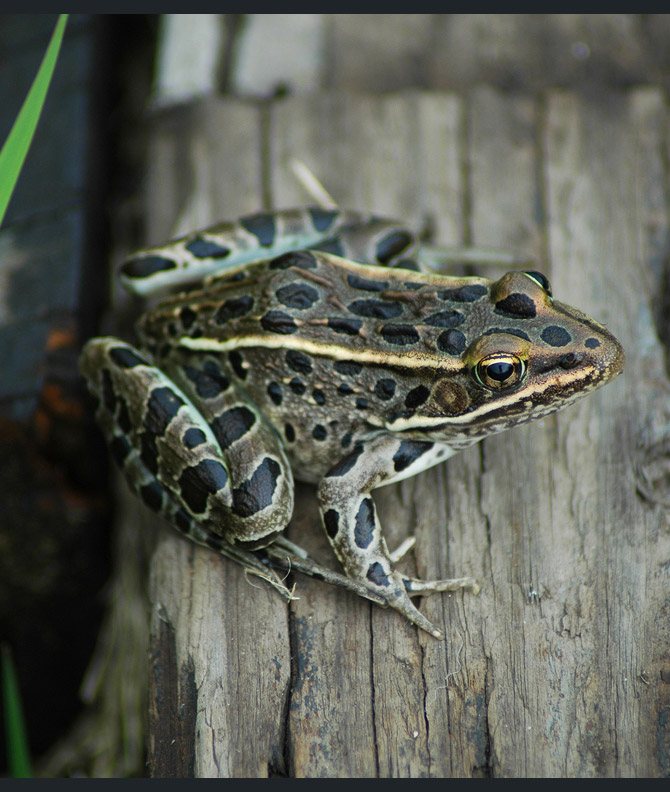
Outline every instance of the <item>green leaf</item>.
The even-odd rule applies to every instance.
[[[61,14],[59,18],[36,77],[0,153],[0,225],[4,219],[5,213],[33,138],[55,67],[64,32],[68,14]]]
[[[9,647],[4,644],[0,648],[0,656],[2,668],[2,681],[3,705],[9,772],[10,777],[17,778],[27,778],[32,776],[28,745],[17,677]]]

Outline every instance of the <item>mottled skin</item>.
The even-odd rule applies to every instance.
[[[146,502],[192,538],[220,549],[221,543],[251,548],[267,545],[286,525],[293,509],[293,477],[317,484],[324,529],[348,577],[437,637],[442,635],[411,603],[408,595],[455,588],[454,581],[414,581],[394,570],[369,492],[378,487],[417,473],[490,434],[553,412],[612,379],[623,367],[623,350],[607,329],[577,311],[553,300],[546,278],[539,273],[512,272],[495,282],[480,278],[453,278],[410,270],[417,240],[392,221],[366,220],[354,213],[310,215],[296,211],[240,223],[236,237],[226,225],[223,232],[203,232],[144,256],[148,271],[175,261],[186,266],[185,248],[201,253],[197,271],[202,275],[204,254],[218,253],[228,260],[252,227],[262,247],[280,255],[257,263],[245,263],[211,279],[200,289],[167,299],[140,319],[138,330],[142,353],[114,339],[94,339],[83,352],[82,369],[101,401],[99,418],[130,484]],[[313,236],[319,223],[325,248],[390,266],[373,266],[314,251],[283,252],[283,240],[297,237],[300,217]],[[241,249],[246,261],[252,243]]]

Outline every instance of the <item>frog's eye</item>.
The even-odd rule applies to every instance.
[[[480,384],[491,390],[500,390],[514,386],[524,377],[526,370],[525,364],[518,356],[501,352],[488,355],[478,362],[474,371],[475,377]]]
[[[551,286],[547,277],[542,273],[538,271],[527,271],[523,274],[525,274],[532,279],[542,287],[550,297],[552,294]]]

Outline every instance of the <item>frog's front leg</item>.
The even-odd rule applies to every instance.
[[[444,635],[411,603],[410,596],[466,588],[476,589],[476,583],[470,578],[451,580],[421,581],[406,576],[395,570],[381,528],[374,503],[370,494],[373,489],[413,475],[448,457],[452,453],[445,447],[429,442],[401,440],[391,435],[379,435],[367,443],[356,445],[352,452],[331,469],[321,481],[318,490],[323,525],[329,540],[347,575],[376,592],[388,605],[405,615],[410,621],[440,639]]]
[[[293,508],[293,482],[290,467],[272,429],[266,425],[253,405],[243,401],[214,362],[194,363],[170,377],[142,352],[114,338],[97,338],[86,344],[79,364],[91,390],[99,399],[97,418],[129,485],[149,507],[165,516],[175,527],[191,539],[223,552],[223,542],[250,550],[267,545],[288,524]]]

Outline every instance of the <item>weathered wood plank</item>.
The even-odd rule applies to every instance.
[[[537,92],[553,86],[628,86],[653,82],[668,87],[667,56],[670,28],[667,14],[341,14],[281,15],[246,15],[234,46],[231,85],[236,93],[271,96],[279,86],[295,93],[322,89],[375,92],[385,92],[416,88],[464,91],[485,84],[506,90]]]
[[[627,370],[618,382],[577,407],[578,421],[558,423],[555,460],[571,472],[571,481],[559,479],[552,502],[555,525],[575,524],[571,557],[566,557],[575,578],[561,628],[576,638],[574,668],[581,696],[572,691],[574,714],[564,713],[582,732],[582,742],[568,741],[567,773],[616,776],[667,775],[669,736],[666,726],[670,689],[661,674],[667,672],[670,625],[667,619],[670,545],[668,512],[641,499],[636,491],[635,471],[637,455],[668,430],[668,384],[663,355],[650,314],[650,304],[663,285],[650,263],[660,252],[657,239],[648,233],[658,228],[659,211],[667,225],[667,125],[667,112],[660,92],[644,90],[626,95],[608,94],[587,101],[560,94],[552,97],[548,107],[546,137],[548,168],[549,249],[556,288],[614,327],[628,352]],[[545,551],[540,554],[546,569],[552,557]],[[667,257],[667,241],[663,242],[663,255]]]
[[[152,775],[244,777],[283,773],[284,711],[290,668],[287,610],[280,597],[265,585],[245,575],[242,569],[210,552],[184,542],[177,534],[165,529],[161,534],[152,565],[151,592],[151,648],[152,662],[149,760]],[[151,237],[158,240],[176,232],[255,210],[261,205],[260,113],[257,107],[240,102],[211,100],[181,113],[176,111],[156,120],[156,135],[151,153],[147,213]],[[187,723],[191,734],[162,728],[166,718]],[[173,739],[179,738],[183,755],[175,764]],[[177,709],[170,712],[168,690]]]
[[[561,414],[486,441],[433,470],[374,494],[392,547],[414,528],[418,546],[405,563],[424,576],[475,575],[483,586],[481,595],[435,596],[421,604],[430,619],[447,626],[448,642],[437,642],[406,624],[401,617],[320,583],[295,575],[297,600],[288,609],[272,591],[253,589],[236,567],[165,533],[154,562],[153,601],[154,658],[163,619],[173,626],[176,669],[193,714],[195,775],[262,775],[272,771],[294,776],[659,776],[667,772],[668,654],[667,596],[668,512],[636,496],[634,468],[666,423],[667,380],[649,306],[663,276],[667,222],[664,124],[668,121],[659,92],[609,95],[596,104],[567,94],[551,94],[545,104],[481,89],[465,104],[456,97],[416,93],[378,97],[339,95],[292,98],[273,105],[269,120],[270,192],[275,207],[306,202],[287,167],[293,155],[305,161],[342,205],[390,213],[419,224],[431,217],[440,241],[505,246],[539,257],[558,297],[609,323],[630,352],[627,373],[616,383]],[[198,162],[185,180],[161,178],[161,185],[190,184],[179,200],[203,208],[202,195],[220,190],[222,209],[235,207],[235,178],[212,180],[206,164],[215,153],[247,179],[263,148],[242,115],[234,120],[246,130],[228,150],[218,147],[234,133],[232,116],[219,138],[200,134],[198,124],[179,142],[180,162],[166,153],[162,165],[177,174],[184,163]],[[313,487],[300,487],[289,534],[325,564],[335,565],[318,525]],[[158,754],[153,773],[162,773]],[[241,190],[250,201],[261,196]]]

